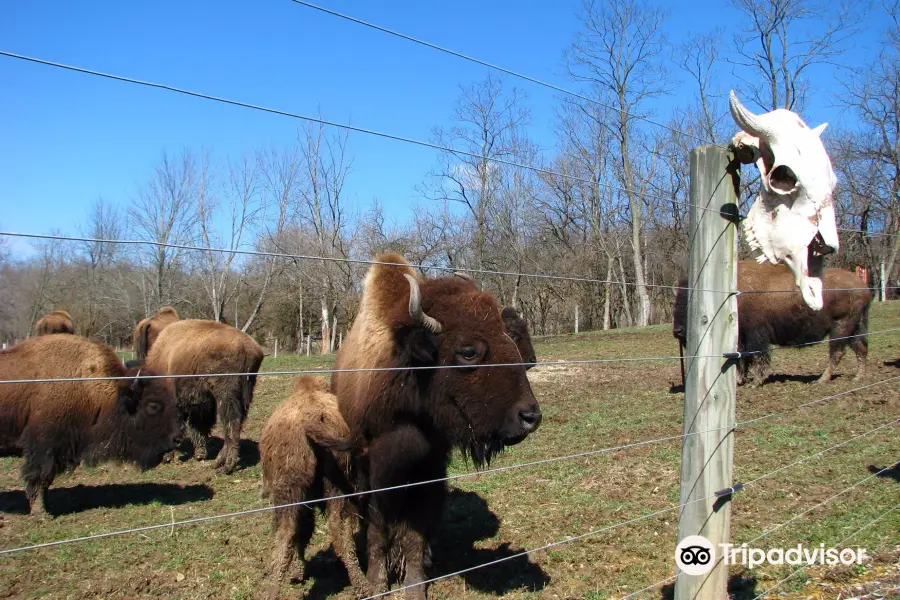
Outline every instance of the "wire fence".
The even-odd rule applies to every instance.
[[[725,427],[668,436],[551,458],[420,481],[370,490],[239,511],[110,532],[14,548],[0,549],[0,555],[126,535],[257,514],[292,507],[313,505],[333,500],[346,499],[421,486],[448,482],[540,466],[571,460],[587,458],[685,438],[725,430],[736,431],[745,426],[756,423],[879,385],[899,380],[897,376],[827,396],[780,411],[774,412]],[[895,419],[842,442],[769,472],[742,485],[751,485],[789,468],[899,423],[900,419]]]
[[[851,394],[899,380],[896,376],[718,428],[661,437],[555,457],[381,488],[275,506],[268,506],[120,530],[17,547],[0,549],[1,556],[71,544],[266,513],[277,509],[312,505],[330,500],[349,499],[419,486],[443,484],[465,479],[587,458],[673,441],[683,441],[690,436],[726,431],[728,435],[777,417]],[[124,83],[156,89],[391,140],[534,172],[547,177],[561,178],[628,194],[636,194],[635,190],[594,179],[584,179],[543,167],[467,151],[404,136],[351,125],[177,87],[0,50],[0,56]],[[646,122],[674,133],[706,142],[704,138],[652,120],[643,115],[629,114],[613,106],[531,76],[302,0],[290,0],[295,3],[482,66]],[[94,243],[153,246],[201,252],[364,265],[377,264],[373,260],[210,247],[139,240],[113,239],[0,231],[0,236]],[[683,509],[687,506],[721,497],[718,493],[651,512],[463,569],[408,586],[369,596],[366,600],[387,596],[409,588],[436,582],[571,543]],[[569,282],[627,286],[732,295],[782,293],[800,294],[796,289],[774,290],[719,290],[572,276],[444,266],[436,264],[402,264],[426,270],[458,271],[488,276],[506,276]],[[314,369],[229,373],[140,375],[139,379],[172,379],[241,376],[267,376],[474,368],[470,365],[436,365],[417,367],[338,369]],[[474,365],[478,368],[577,365],[699,359],[735,358],[719,355],[695,355],[547,361]],[[729,494],[755,485],[780,473],[898,424],[900,419],[893,419],[864,432],[778,467],[732,488]],[[882,475],[894,467],[885,467],[785,521],[771,527],[748,543],[753,543],[783,528],[843,495]],[[27,378],[0,381],[5,385],[135,379],[124,377],[55,378]],[[900,327],[782,347],[774,349],[796,348],[900,331]],[[718,214],[720,210],[694,205],[673,197],[642,192],[641,196]],[[844,543],[882,520],[898,508],[899,503],[838,543]],[[677,578],[670,577],[623,597],[630,598],[652,590]],[[872,237],[900,235],[840,228],[845,233],[856,233]],[[802,571],[798,570],[764,592],[769,593]],[[739,352],[737,358],[750,357],[762,351]],[[822,291],[857,291],[861,288],[835,288]]]
[[[718,290],[699,287],[648,283],[638,284],[633,282],[610,279],[602,279],[586,277],[472,268],[463,266],[445,266],[437,264],[415,263],[398,263],[382,262],[370,259],[324,256],[253,250],[220,248],[144,240],[110,239],[56,234],[43,234],[7,231],[0,231],[0,236],[102,244],[143,245],[181,250],[286,259],[339,263],[355,265],[375,265],[400,266],[416,268],[426,271],[433,270],[447,272],[460,272],[492,276],[503,276],[519,278],[638,287],[679,291],[707,292],[730,295],[769,294],[784,293],[800,295],[798,289],[764,290]],[[859,291],[866,288],[824,288],[822,292],[849,291]],[[885,286],[884,289],[900,289],[900,286]]]

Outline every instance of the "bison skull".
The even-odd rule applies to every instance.
[[[806,304],[816,311],[823,307],[822,279],[825,255],[838,251],[839,245],[832,195],[837,181],[820,136],[827,124],[826,122],[811,130],[798,115],[784,108],[755,116],[743,106],[732,91],[730,95],[730,105],[733,118],[743,131],[738,133],[732,141],[733,146],[752,149],[762,180],[761,189],[744,222],[744,236],[751,249],[759,253],[757,262],[784,263],[790,268]]]

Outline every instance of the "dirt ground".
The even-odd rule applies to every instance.
[[[453,572],[660,511],[677,504],[681,443],[675,439],[587,457],[496,473],[480,474],[453,482],[433,552],[432,577]],[[270,513],[264,513],[0,555],[0,598],[108,598],[151,599],[252,598],[258,589],[269,552]],[[81,469],[57,479],[48,497],[53,519],[37,523],[26,515],[18,459],[0,459],[0,550],[267,506],[257,495],[260,473],[257,442],[264,420],[292,388],[290,376],[261,376],[241,446],[242,468],[230,476],[216,476],[211,461],[171,463],[143,473],[117,464]],[[536,367],[528,373],[546,418],[533,436],[495,460],[494,468],[681,434],[683,403],[677,359],[653,361]],[[432,598],[593,599],[621,597],[673,575],[677,513],[670,511],[433,584]],[[868,377],[861,383],[877,385],[737,429],[735,441],[735,480],[746,482],[900,417],[900,364],[900,331],[871,336]],[[746,542],[900,459],[900,427],[894,425],[782,471],[749,486],[732,500],[732,528],[734,543]],[[899,509],[846,544],[866,548],[873,561],[855,568],[810,568],[767,593],[792,570],[787,567],[732,568],[732,598],[749,599],[765,592],[765,598],[900,598],[900,513]],[[774,532],[755,545],[766,548],[837,543],[895,505],[900,499],[900,470],[895,468],[875,477]],[[744,421],[858,387],[852,353],[844,360],[833,383],[812,383],[826,365],[827,344],[773,353],[773,376],[761,388],[738,388],[737,420]],[[678,356],[669,325],[642,329],[538,339],[536,349],[539,361]],[[352,598],[345,571],[328,545],[321,519],[307,555],[312,558],[305,580],[283,589],[286,598]],[[327,368],[330,358],[281,357],[264,361],[264,370]],[[871,331],[900,327],[900,302],[874,306],[870,326]],[[647,590],[640,598],[670,597],[671,586]],[[456,458],[451,473],[472,473],[472,468]]]

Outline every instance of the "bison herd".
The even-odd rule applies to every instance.
[[[513,307],[501,308],[491,294],[480,290],[471,278],[458,274],[426,280],[398,254],[379,254],[365,277],[359,311],[339,351],[330,384],[322,377],[303,376],[266,422],[259,442],[262,473],[260,494],[275,506],[271,557],[262,594],[277,597],[296,557],[303,568],[306,547],[314,530],[316,506],[326,515],[332,544],[345,565],[355,592],[362,596],[386,592],[394,581],[404,587],[407,599],[426,598],[425,571],[431,561],[429,541],[439,523],[447,491],[445,479],[454,448],[480,468],[507,446],[518,444],[539,427],[543,415],[525,372],[537,361],[526,322]],[[249,412],[263,351],[251,337],[233,327],[213,321],[183,319],[168,306],[137,324],[132,338],[137,359],[123,363],[110,347],[75,335],[71,318],[65,311],[53,311],[35,325],[36,336],[0,353],[0,380],[13,382],[0,385],[0,454],[22,456],[22,477],[32,515],[46,513],[44,495],[56,475],[84,463],[114,460],[134,463],[145,469],[171,459],[186,440],[198,461],[207,458],[207,438],[217,422],[225,440],[214,466],[225,475],[237,468],[240,433]],[[822,379],[829,379],[848,344],[857,353],[859,376],[865,373],[867,310],[873,295],[855,275],[834,269],[825,270],[825,309],[812,312],[793,288],[792,274],[784,267],[742,262],[739,267],[739,317],[740,373],[749,380],[752,366],[758,384],[765,375],[771,346],[809,343],[831,335],[830,363]],[[674,334],[682,344],[686,338],[687,295],[680,290],[676,298]],[[360,529],[365,549],[365,574],[358,558],[355,534]]]

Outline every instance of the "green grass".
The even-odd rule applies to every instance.
[[[433,576],[457,570],[664,509],[677,502],[681,443],[675,440],[610,453],[454,481],[434,548]],[[270,515],[266,513],[0,556],[0,598],[251,598],[258,589],[268,557]],[[0,458],[0,547],[8,548],[266,506],[258,496],[259,465],[252,462],[231,476],[216,476],[210,462],[163,465],[145,473],[111,463],[59,477],[50,492],[50,509],[62,513],[52,520],[38,523],[24,515],[18,458]],[[538,367],[528,373],[546,418],[536,434],[496,459],[492,466],[503,466],[675,435],[681,432],[683,397],[669,388],[681,382],[677,360]],[[671,512],[434,584],[433,598],[580,598],[607,599],[626,594],[672,575],[677,516]],[[899,381],[893,381],[748,426],[735,434],[735,480],[745,482],[900,416]],[[900,435],[894,426],[788,469],[748,487],[732,501],[732,532],[737,543],[749,540],[869,475],[871,466],[883,467],[900,459]],[[889,478],[875,478],[761,540],[760,547],[833,544],[896,504],[900,484]],[[540,361],[678,355],[668,325],[648,328],[539,338],[535,346]],[[839,378],[827,385],[791,381],[738,390],[737,420],[746,420],[856,387],[852,352],[838,368]],[[321,520],[307,556],[314,557],[307,581],[293,587],[290,597],[352,598],[344,572],[328,552]],[[266,418],[293,387],[290,376],[261,376],[243,438],[257,441]],[[773,353],[773,373],[800,376],[818,375],[826,364],[827,345]],[[896,332],[871,337],[868,384],[900,374],[892,363],[900,357],[900,336]],[[896,562],[900,510],[851,541]],[[265,359],[263,371],[327,369],[332,357],[283,355]],[[900,327],[900,302],[873,306],[870,329]],[[760,567],[743,575],[754,578],[752,597],[789,573],[780,567]],[[778,590],[806,599],[809,589],[801,575]],[[807,569],[813,586],[830,585],[823,570]],[[472,472],[459,457],[451,465],[451,474]],[[851,582],[875,576],[867,570],[852,573]],[[659,598],[659,589],[644,595]]]

